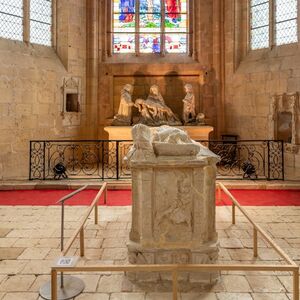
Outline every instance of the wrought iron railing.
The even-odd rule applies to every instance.
[[[124,162],[124,158],[133,142],[126,140],[121,141],[109,140],[53,140],[49,141],[30,141],[30,167],[29,180],[41,180],[63,178],[59,173],[55,167],[59,164],[64,167],[63,171],[68,178],[73,179],[84,179],[88,178],[103,179],[129,179],[131,175],[128,165]],[[217,177],[220,179],[239,179],[246,178],[250,179],[279,180],[284,180],[283,142],[270,140],[242,140],[233,142],[217,141],[198,141],[210,148],[215,153],[219,155],[221,159],[218,164]]]

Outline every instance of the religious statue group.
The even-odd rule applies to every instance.
[[[193,125],[203,123],[204,117],[203,113],[196,116],[195,109],[195,98],[191,84],[185,84],[184,89],[185,87],[186,97],[182,100],[183,104],[182,122],[180,119],[166,104],[161,94],[157,85],[152,85],[148,96],[146,100],[142,99],[136,99],[134,103],[132,100],[133,88],[132,84],[126,84],[121,91],[120,103],[118,113],[114,118],[112,125],[123,126],[129,126],[135,123],[141,123],[150,126],[170,125],[177,126],[184,124],[185,125]],[[133,122],[132,113],[132,108],[134,107],[138,109],[139,117],[136,122]]]

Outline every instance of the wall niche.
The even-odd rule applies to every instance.
[[[294,93],[288,94],[274,95],[271,100],[269,118],[269,139],[276,140],[284,140],[284,169],[285,179],[292,180],[300,180],[299,164],[300,152],[300,114],[299,91]]]
[[[299,108],[299,92],[289,94],[285,93],[280,95],[274,95],[271,100],[270,106],[269,123],[269,138],[274,140],[283,140],[286,144],[297,145],[300,143],[300,133],[296,129],[298,128],[300,115]]]
[[[77,77],[64,77],[63,80],[63,84],[62,88],[63,98],[62,110],[63,124],[65,126],[76,126],[80,125],[80,121],[81,95],[81,78]]]

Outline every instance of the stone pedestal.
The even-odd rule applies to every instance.
[[[132,133],[131,135],[132,126],[106,126],[105,128],[104,126],[104,131],[107,136],[104,137],[110,140],[132,140]],[[191,138],[195,140],[209,140],[209,135],[214,129],[213,127],[209,126],[177,126],[174,128],[178,128],[183,130],[187,132],[187,133],[190,137]]]
[[[129,257],[129,262],[133,264],[203,264],[215,262],[218,256],[217,237],[215,225],[215,185],[217,157],[205,148],[200,149],[199,154],[188,155],[193,152],[193,144],[183,144],[153,143],[153,151],[151,153],[151,142],[147,150],[143,149],[145,142],[138,138],[138,142],[134,142],[133,154],[130,159],[130,164],[132,175],[132,193],[133,197],[132,220],[132,225],[128,247]],[[178,278],[192,282],[212,283],[217,274],[203,274],[199,273],[189,274],[184,273]],[[171,279],[171,274],[152,274],[147,276],[148,280],[163,279]],[[166,154],[170,152],[171,156],[159,154]]]

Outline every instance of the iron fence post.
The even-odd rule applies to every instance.
[[[285,180],[285,171],[284,167],[285,169],[284,158],[284,142],[285,141],[281,140],[281,156],[282,162],[281,166],[282,174],[282,180]]]
[[[116,175],[118,181],[119,178],[119,141],[116,141]]]
[[[47,179],[45,177],[45,170],[46,172],[45,167],[45,161],[46,157],[45,159],[46,151],[46,141],[44,141],[43,144],[43,180]]]
[[[268,139],[267,144],[268,148],[267,146],[268,152],[268,176],[267,180],[270,180],[270,166],[271,168],[270,159],[270,142]]]
[[[104,145],[105,147],[104,142],[103,140],[101,144],[102,144],[101,154],[102,156],[102,180],[104,180],[104,170],[105,166],[104,153]]]
[[[29,180],[32,180],[31,172],[32,164],[31,156],[32,154],[32,141],[30,141],[29,157]]]

